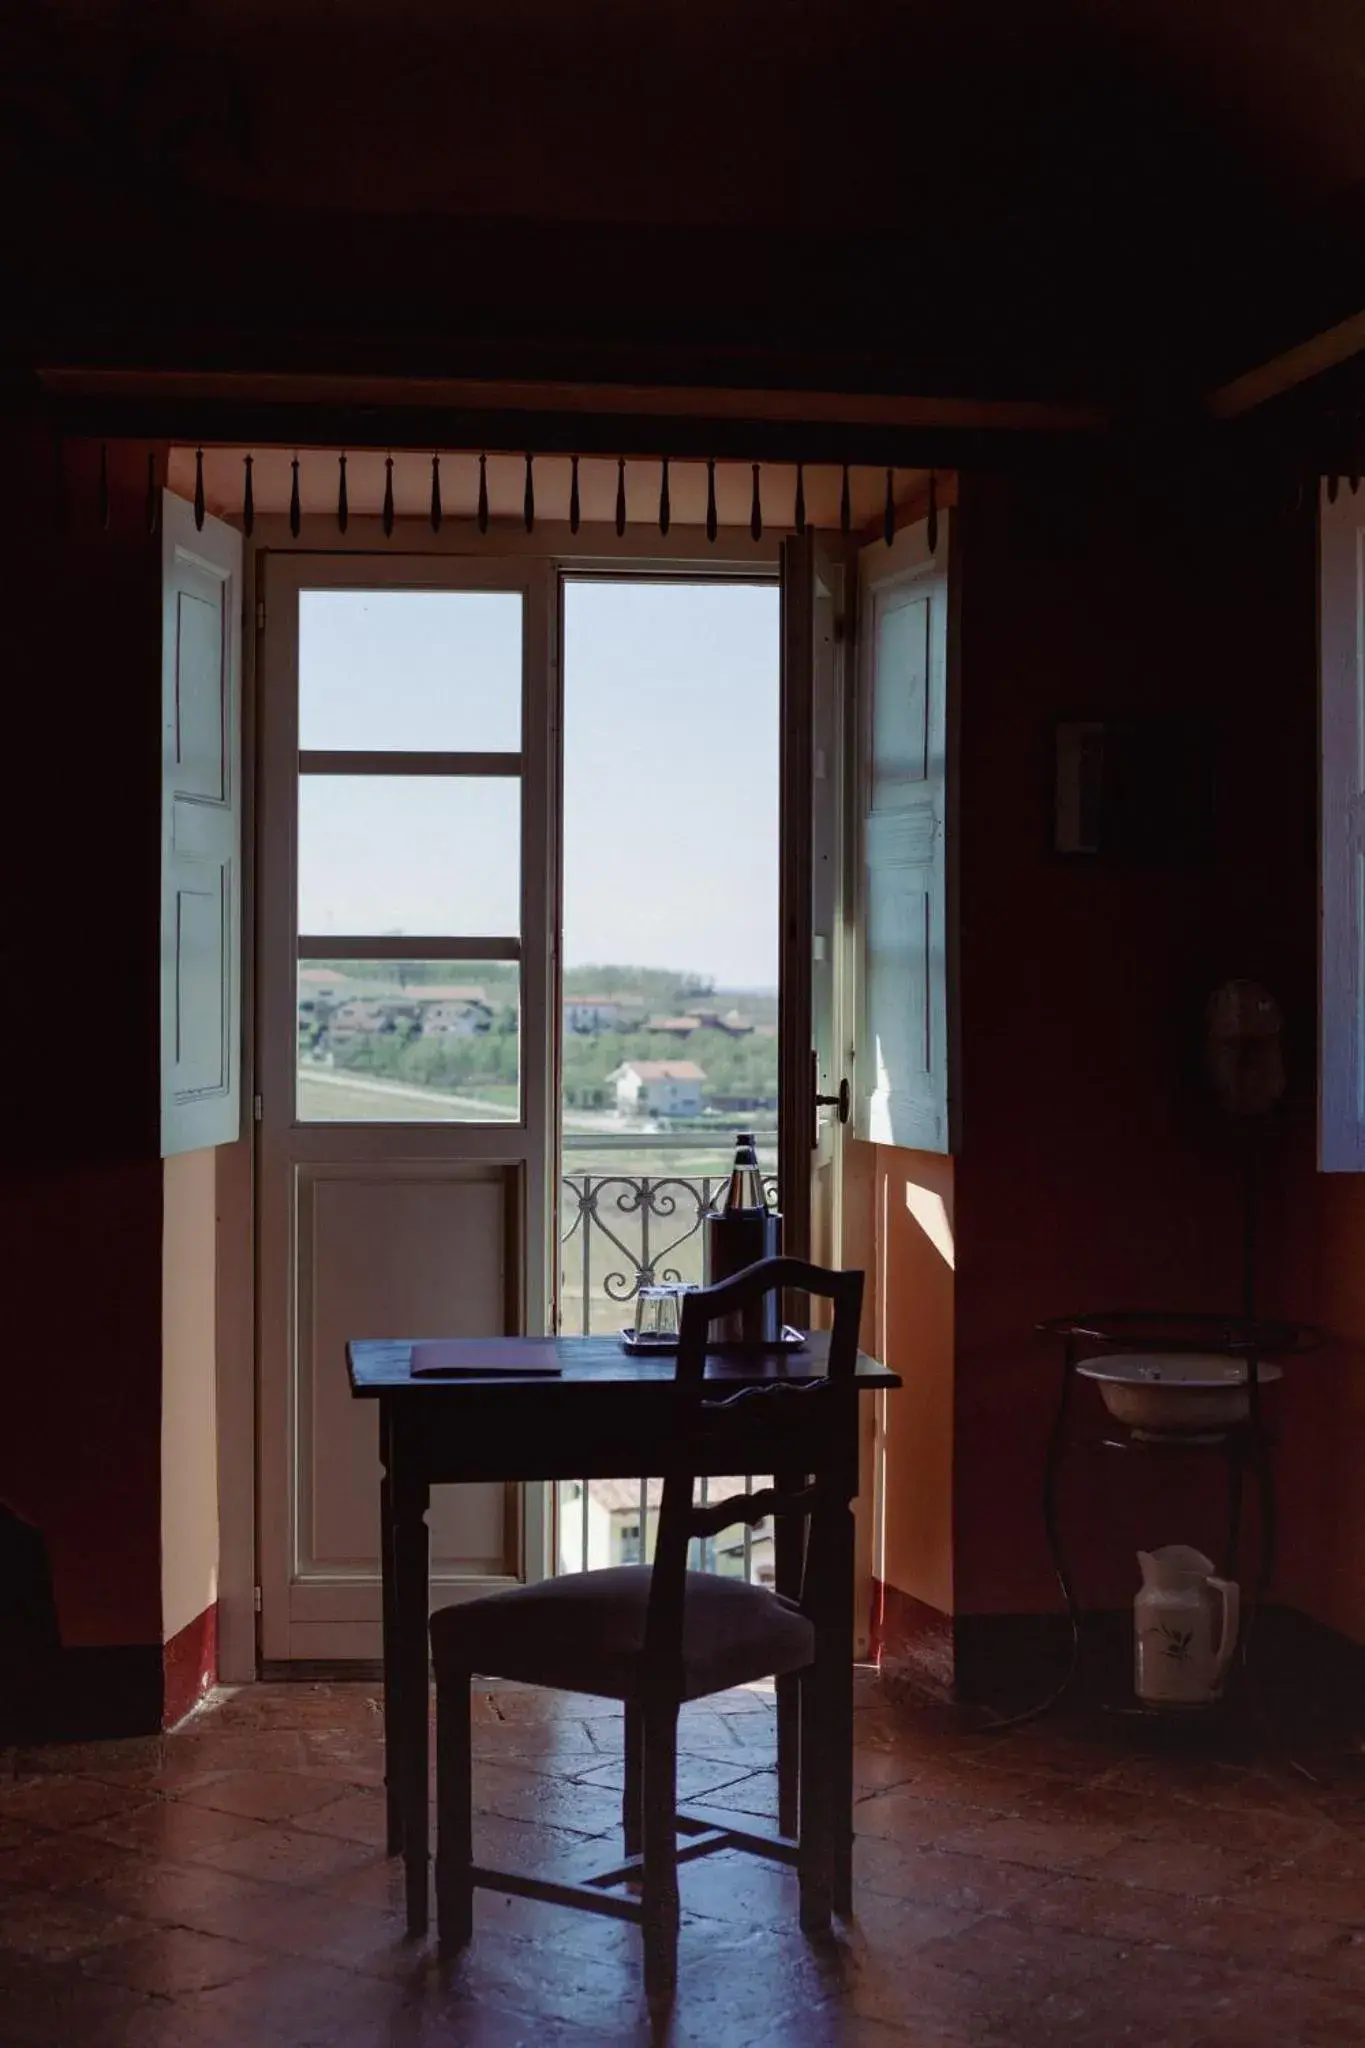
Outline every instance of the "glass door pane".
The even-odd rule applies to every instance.
[[[295,848],[297,943],[297,1117],[315,1123],[491,1123],[520,1120],[522,1105],[523,714],[523,593],[503,590],[330,588],[299,591],[298,785]]]
[[[738,1129],[755,1131],[771,1199],[776,1200],[778,1077],[779,707],[779,593],[776,583],[635,579],[569,578],[564,584],[562,1149],[560,1326],[568,1333],[611,1333],[632,1322],[637,1288],[651,1280],[703,1280],[703,1220],[727,1174]],[[589,1480],[560,1487],[558,1569],[648,1560],[658,1519],[659,1482]],[[772,1540],[735,1529],[709,1543],[706,1567],[761,1578]],[[713,1496],[745,1485],[739,1480],[709,1482]]]
[[[515,591],[322,589],[299,593],[299,746],[306,751],[518,751],[522,732],[522,597]]]

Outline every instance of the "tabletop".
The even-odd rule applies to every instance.
[[[412,1359],[416,1340],[354,1340],[346,1346],[352,1395],[371,1398],[401,1390],[426,1391],[510,1386],[523,1391],[535,1388],[548,1397],[583,1385],[627,1389],[671,1383],[675,1376],[675,1353],[648,1356],[626,1353],[618,1337],[502,1337],[462,1339],[445,1347],[461,1369],[455,1374],[413,1376]],[[707,1381],[735,1387],[776,1382],[803,1384],[823,1378],[829,1334],[813,1331],[799,1350],[734,1348],[707,1353]],[[900,1387],[900,1376],[860,1351],[855,1368],[855,1385],[860,1392]],[[520,1357],[541,1367],[520,1377],[507,1368]],[[490,1367],[486,1378],[477,1369],[485,1363]]]

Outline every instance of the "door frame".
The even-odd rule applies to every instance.
[[[241,909],[244,953],[244,1044],[240,1044],[244,1115],[240,1140],[216,1153],[219,1206],[217,1329],[219,1396],[219,1674],[226,1684],[253,1681],[260,1665],[260,1547],[260,1295],[256,1270],[258,1150],[254,1112],[258,1087],[258,869],[260,862],[260,695],[264,681],[264,586],[273,557],[359,557],[466,561],[479,572],[510,560],[539,563],[554,589],[546,608],[553,715],[547,795],[558,818],[563,690],[563,585],[568,574],[623,580],[628,574],[739,579],[780,574],[780,527],[755,541],[744,528],[722,528],[713,544],[687,530],[666,537],[642,525],[621,536],[605,524],[587,524],[575,536],[564,522],[538,522],[533,533],[507,521],[485,536],[472,520],[449,520],[437,535],[421,520],[402,520],[388,538],[378,516],[356,516],[343,536],[332,518],[306,515],[296,538],[285,514],[260,514],[244,552],[244,905]],[[846,596],[854,543],[822,532],[821,541],[845,575],[841,664],[845,749],[843,792],[854,765],[846,745],[854,697],[851,675],[855,622]],[[551,1004],[551,1080],[559,1057],[559,828],[545,1001]],[[546,1304],[557,1281],[558,1184],[542,1205]],[[851,936],[846,924],[838,972],[847,1031]],[[551,1172],[559,1158],[559,1101],[551,1084],[544,1097],[553,1140]],[[538,1542],[541,1570],[550,1560],[554,1518],[542,1512]],[[863,1491],[879,1482],[875,1444],[867,1444]],[[524,1564],[532,1564],[533,1529],[524,1531]],[[869,1529],[877,1510],[865,1517],[860,1498],[860,1524]],[[867,1629],[860,1601],[860,1652]],[[850,1147],[841,1145],[845,1181]],[[850,814],[845,810],[845,863]],[[868,1575],[860,1555],[860,1586]]]
[[[561,593],[564,574],[620,577],[633,568],[646,575],[770,576],[778,567],[781,534],[776,528],[757,542],[742,528],[721,528],[715,544],[684,529],[665,537],[640,525],[620,536],[606,523],[588,523],[574,536],[566,522],[539,521],[533,534],[504,521],[485,536],[473,520],[448,520],[436,535],[423,520],[400,520],[389,537],[379,516],[355,515],[344,537],[329,516],[305,514],[296,537],[285,514],[261,513],[244,548],[242,723],[243,776],[242,1065],[243,1122],[239,1141],[217,1152],[217,1390],[219,1533],[218,1620],[220,1681],[247,1684],[259,1676],[261,1595],[259,1562],[260,1302],[257,1268],[257,1138],[254,1106],[258,1092],[258,875],[260,864],[261,696],[264,685],[264,590],[272,557],[466,558],[479,565],[514,560],[540,561],[557,582],[552,617],[553,800],[558,808]],[[558,898],[551,933],[553,956],[548,996],[558,1031]],[[554,1275],[558,1206],[556,1186],[546,1222],[548,1269]],[[543,1515],[539,1549],[541,1570],[549,1566],[553,1536],[551,1516]],[[553,1117],[557,1160],[558,1101],[549,1089]]]

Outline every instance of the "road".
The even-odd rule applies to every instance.
[[[454,1092],[386,1079],[353,1071],[310,1066],[299,1067],[299,1115],[306,1121],[362,1120],[517,1121],[516,1107]],[[620,1120],[612,1114],[574,1111],[564,1113],[564,1128],[581,1132],[619,1132],[624,1128]],[[420,1111],[420,1117],[403,1118],[402,1105]],[[308,1092],[316,1087],[320,1092],[310,1101]],[[393,1105],[386,1113],[382,1105]]]

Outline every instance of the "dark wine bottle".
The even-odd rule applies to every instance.
[[[723,1215],[766,1212],[767,1206],[757,1159],[754,1133],[737,1133],[735,1157],[727,1185],[716,1205],[716,1212]]]
[[[737,1132],[734,1160],[727,1182],[706,1221],[705,1240],[707,1284],[715,1284],[781,1250],[781,1216],[768,1207],[753,1133]],[[717,1343],[775,1344],[780,1332],[780,1299],[775,1290],[750,1310],[717,1320],[713,1334]]]

